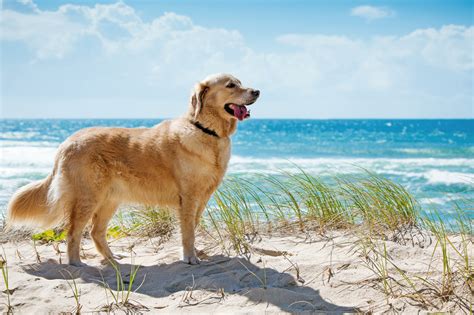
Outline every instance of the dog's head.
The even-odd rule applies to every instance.
[[[201,115],[210,115],[221,118],[228,121],[233,120],[237,120],[241,121],[251,116],[247,106],[255,102],[260,95],[260,91],[255,89],[243,87],[241,81],[229,74],[217,74],[209,76],[195,86],[191,99],[191,110],[195,120]]]

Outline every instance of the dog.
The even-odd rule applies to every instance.
[[[44,228],[62,225],[67,228],[67,251],[70,265],[83,266],[79,255],[82,234],[87,224],[91,222],[91,236],[99,253],[108,261],[115,258],[106,241],[107,224],[120,204],[132,202],[175,209],[180,223],[183,252],[183,261],[189,264],[199,264],[195,248],[195,229],[210,198],[221,182],[226,171],[231,154],[231,136],[236,130],[238,122],[248,118],[251,112],[246,108],[258,99],[260,91],[242,86],[242,82],[230,74],[218,74],[209,76],[195,86],[191,96],[187,113],[180,118],[164,121],[151,128],[123,128],[95,127],[80,130],[64,141],[58,148],[53,170],[45,179],[26,185],[14,194],[8,206],[7,225],[36,225]]]

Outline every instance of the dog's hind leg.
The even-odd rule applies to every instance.
[[[84,199],[79,199],[74,203],[70,213],[68,236],[67,237],[67,250],[69,262],[70,265],[79,266],[84,266],[85,264],[81,262],[80,257],[80,248],[83,230],[89,221],[95,209],[96,204],[89,201],[85,201]]]
[[[106,201],[97,209],[92,218],[92,228],[91,235],[97,249],[100,254],[107,260],[114,260],[114,256],[109,247],[106,239],[107,225],[110,220],[113,216],[115,212],[118,205],[114,202]]]

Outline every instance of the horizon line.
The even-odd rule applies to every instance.
[[[264,117],[260,118],[252,118],[249,120],[474,120],[474,116],[472,117],[465,117],[461,118],[457,117],[451,118],[441,117],[443,118],[419,118],[415,117],[401,118],[393,118],[385,117],[367,118],[360,117],[350,118],[303,118],[299,117],[277,118],[268,118]],[[179,118],[179,117],[164,117],[148,118],[138,117],[134,118],[128,117],[96,117],[92,118],[64,117],[56,117],[58,118],[44,117],[40,118],[28,117],[21,118],[17,117],[0,117],[0,120],[169,120]]]

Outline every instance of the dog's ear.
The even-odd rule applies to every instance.
[[[198,114],[201,112],[203,105],[205,96],[209,88],[201,83],[197,83],[195,87],[194,91],[191,97],[191,105],[193,109],[193,113],[194,119],[197,119]]]

